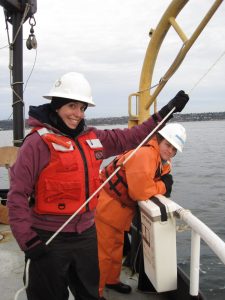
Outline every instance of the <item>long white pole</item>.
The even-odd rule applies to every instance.
[[[79,208],[79,209],[75,211],[73,215],[72,214],[53,235],[46,241],[46,245],[47,245],[64,229],[67,225],[86,205],[95,195],[99,193],[99,192],[106,184],[120,169],[137,151],[141,146],[147,142],[150,138],[162,125],[174,111],[176,107],[174,107],[161,121],[154,129],[154,130],[149,133],[146,137],[130,154],[123,163],[123,164],[118,167],[99,187]],[[26,274],[25,283],[24,287],[17,291],[15,295],[14,300],[17,300],[20,293],[28,287],[29,281],[29,275],[28,277],[29,271],[30,259],[28,259],[26,265]]]
[[[81,211],[83,207],[85,207],[88,202],[97,194],[99,193],[99,192],[114,175],[119,171],[123,164],[124,166],[130,158],[134,155],[141,146],[147,142],[150,138],[158,129],[158,128],[162,126],[162,125],[168,117],[172,114],[176,107],[174,107],[161,121],[154,129],[153,131],[149,133],[146,137],[130,154],[124,161],[122,165],[118,166],[118,168],[107,178],[93,194],[80,206],[78,210],[74,212],[74,214],[70,216],[66,222],[54,233],[46,243],[47,246],[56,236],[57,236],[59,232],[61,232],[70,221]]]

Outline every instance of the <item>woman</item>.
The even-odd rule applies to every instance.
[[[130,156],[130,151],[117,157],[107,166],[101,172],[102,181],[105,181],[119,166],[123,167],[112,177],[100,192],[95,219],[97,231],[99,256],[100,274],[100,287],[99,292],[102,300],[105,286],[120,293],[130,293],[132,288],[128,285],[120,282],[120,274],[122,265],[122,261],[124,240],[124,232],[130,230],[130,226],[136,210],[137,205],[137,201],[142,201],[148,199],[157,194],[162,194],[169,197],[171,193],[173,181],[171,173],[171,160],[176,154],[177,150],[182,151],[186,138],[186,133],[183,125],[171,123],[165,126],[145,145],[138,149],[130,159],[123,166],[123,162]]]
[[[76,300],[98,300],[98,287],[99,279],[98,258],[94,214],[97,201],[96,195],[67,226],[46,246],[46,242],[56,231],[93,193],[99,187],[99,168],[103,159],[121,153],[138,145],[144,137],[155,128],[157,124],[172,108],[176,107],[174,112],[181,111],[189,99],[187,95],[182,91],[163,108],[144,123],[131,129],[99,130],[85,125],[84,116],[87,107],[95,106],[92,99],[90,85],[81,73],[71,72],[64,75],[55,82],[46,98],[52,101],[48,104],[30,108],[28,124],[32,127],[32,131],[25,139],[20,149],[17,160],[10,173],[11,178],[10,189],[8,196],[9,219],[12,231],[20,247],[25,253],[25,259],[31,259],[29,274],[29,284],[27,290],[27,299],[38,300],[46,299],[65,300],[69,298],[68,285]]]

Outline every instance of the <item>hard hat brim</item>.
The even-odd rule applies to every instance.
[[[79,97],[76,98],[78,99],[73,99],[75,98],[71,95],[65,96],[65,94],[60,97],[60,95],[58,92],[55,96],[54,94],[49,95],[45,95],[42,97],[48,100],[52,100],[53,97],[60,98],[71,99],[71,101],[77,101],[87,103],[88,107],[94,107],[96,106],[94,102],[92,102],[91,104],[90,99],[83,99],[85,98],[79,99]]]

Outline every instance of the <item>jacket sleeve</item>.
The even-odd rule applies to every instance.
[[[131,157],[125,165],[125,170],[127,179],[128,187],[128,192],[131,198],[135,201],[146,200],[157,194],[165,194],[166,190],[164,183],[160,180],[155,180],[155,174],[160,160],[157,151],[151,147],[150,149],[147,147],[142,147],[135,153],[133,157]]]
[[[9,210],[9,220],[12,231],[20,247],[24,251],[40,242],[36,233],[32,230],[31,225],[32,224],[30,214],[29,199],[34,189],[35,183],[41,171],[47,163],[49,159],[48,149],[37,133],[32,133],[24,142],[19,151],[17,159],[15,163],[10,170],[10,189],[8,195],[7,205]],[[46,160],[42,160],[44,156]]]
[[[103,146],[104,150],[103,152],[104,158],[107,158],[121,153],[125,151],[130,150],[137,147],[144,139],[157,125],[161,121],[161,117],[158,113],[153,115],[146,121],[141,124],[142,125],[135,126],[129,129],[128,128],[122,129],[102,130],[94,129],[97,136],[100,140]]]

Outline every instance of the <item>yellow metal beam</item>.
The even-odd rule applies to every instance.
[[[159,94],[167,82],[176,71],[184,59],[187,53],[218,8],[223,1],[224,0],[216,0],[190,38],[188,39],[185,34],[175,20],[177,16],[187,3],[189,0],[173,0],[162,17],[155,30],[151,32],[151,39],[148,46],[145,57],[142,69],[139,86],[139,92],[131,94],[129,98],[129,120],[128,125],[130,127],[141,123],[148,118],[150,114],[149,110],[154,101],[154,111],[156,111],[156,98]],[[160,81],[153,94],[150,94],[150,90],[152,82],[153,71],[160,48],[167,33],[171,26],[173,27],[183,42],[182,47],[169,68]],[[131,102],[132,94],[137,98],[136,103],[137,110],[135,114],[131,114]]]
[[[188,39],[184,33],[181,28],[176,21],[174,17],[170,17],[172,18],[169,18],[169,21],[170,23],[176,31],[180,37],[181,39],[184,43],[187,42]]]

